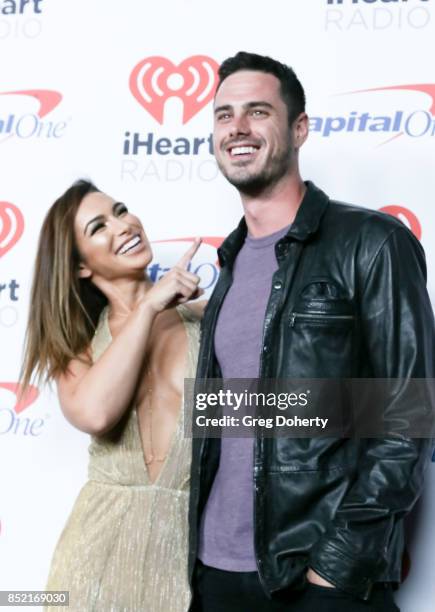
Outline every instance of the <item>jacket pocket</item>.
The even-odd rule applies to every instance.
[[[292,325],[297,318],[302,318],[307,322],[312,321],[313,323],[332,322],[340,323],[352,320],[354,313],[353,303],[343,288],[330,279],[313,279],[303,287],[296,301],[291,318]]]
[[[351,324],[354,319],[354,315],[350,314],[326,314],[320,310],[318,311],[302,312],[292,311],[290,318],[290,326],[294,327],[296,323],[304,323],[310,325],[342,325]]]
[[[356,319],[353,301],[348,297],[343,289],[330,279],[317,279],[307,284],[300,293],[293,307],[287,316],[284,333],[286,348],[286,356],[288,355],[288,371],[291,376],[305,378],[347,378],[352,376],[352,362],[354,358],[353,351]]]

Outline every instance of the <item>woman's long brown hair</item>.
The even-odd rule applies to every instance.
[[[35,265],[24,348],[23,364],[20,377],[23,392],[34,376],[37,382],[48,382],[67,370],[69,362],[87,349],[93,336],[100,313],[107,302],[106,298],[92,283],[89,279],[80,279],[78,275],[80,260],[74,233],[74,220],[81,201],[87,194],[99,191],[95,185],[85,180],[78,180],[50,208],[43,223],[40,234]]]

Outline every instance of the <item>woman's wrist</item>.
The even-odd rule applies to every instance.
[[[137,305],[136,309],[143,314],[152,318],[153,319],[159,312],[159,310],[147,296],[146,296],[140,300]]]

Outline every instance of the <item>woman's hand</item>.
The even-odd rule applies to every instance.
[[[156,314],[164,310],[169,307],[186,302],[191,299],[195,299],[204,293],[203,289],[199,288],[200,277],[188,271],[187,268],[191,260],[201,245],[201,239],[197,238],[191,246],[172,269],[168,272],[148,290],[142,302]]]

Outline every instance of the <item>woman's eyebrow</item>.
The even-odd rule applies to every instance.
[[[104,220],[104,216],[102,215],[98,215],[89,221],[86,225],[84,229],[84,233],[86,233],[87,230],[89,225],[96,221]]]

